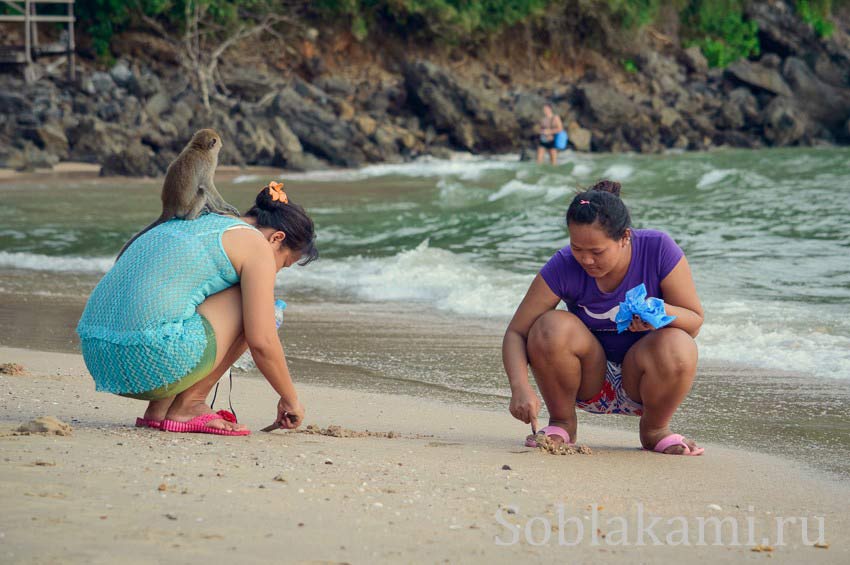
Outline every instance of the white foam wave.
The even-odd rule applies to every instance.
[[[733,169],[715,169],[703,174],[697,183],[696,187],[699,189],[703,189],[716,184],[733,174],[737,171]]]
[[[624,164],[613,164],[606,169],[602,174],[602,178],[607,178],[616,181],[623,181],[631,177],[634,172],[634,167]]]
[[[527,195],[532,194],[542,194],[546,192],[547,187],[539,184],[531,184],[523,182],[517,179],[512,179],[500,187],[498,191],[488,196],[488,201],[492,202],[509,196],[515,194],[523,194]]]
[[[61,272],[104,273],[108,271],[114,263],[114,257],[81,257],[65,256],[59,257],[21,252],[15,253],[0,251],[0,268]]]
[[[439,159],[428,156],[424,156],[408,163],[371,165],[358,169],[344,169],[302,172],[285,174],[287,180],[307,180],[317,182],[348,182],[386,176],[425,177],[443,177],[452,176],[464,180],[477,180],[490,171],[515,169],[517,165],[517,157],[513,155],[482,157],[464,153],[454,153],[450,159]]]
[[[817,312],[810,306],[807,312],[792,310],[805,308],[800,306],[742,301],[714,303],[707,301],[705,306],[710,315],[699,336],[701,358],[778,370],[793,371],[816,376],[850,379],[850,336],[842,328],[841,320],[831,319],[827,312]]]
[[[304,268],[290,269],[279,274],[278,282],[283,287],[299,286],[312,289],[331,290],[338,293],[369,301],[407,301],[422,302],[438,309],[476,317],[509,317],[514,311],[533,277],[475,264],[467,258],[443,249],[432,248],[426,239],[417,247],[391,257],[379,258],[358,257],[339,260],[323,260]]]
[[[262,180],[262,178],[260,175],[252,174],[245,175],[240,175],[234,178],[232,182],[235,184],[239,184],[251,182],[256,182]]]
[[[587,164],[581,163],[577,163],[574,167],[571,172],[573,176],[581,178],[585,178],[591,174],[593,170],[593,167]]]

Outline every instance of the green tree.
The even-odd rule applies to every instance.
[[[698,45],[712,67],[724,67],[738,59],[760,54],[760,46],[758,38],[758,27],[756,22],[745,19],[742,0],[690,0],[681,13],[686,45]]]

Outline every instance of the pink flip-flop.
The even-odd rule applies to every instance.
[[[158,420],[148,419],[137,417],[135,423],[135,427],[143,428],[160,429],[162,425],[162,421]]]
[[[203,433],[227,436],[246,436],[251,433],[249,429],[239,430],[230,430],[211,427],[207,425],[210,421],[217,420],[235,421],[235,418],[231,420],[220,413],[208,413],[194,418],[186,422],[182,422],[166,419],[162,421],[161,429],[166,431],[177,432]]]
[[[549,425],[537,431],[537,434],[543,434],[547,436],[556,436],[561,437],[566,445],[575,445],[570,440],[569,433],[559,426]],[[528,437],[525,442],[525,447],[537,447],[539,443],[531,437]]]
[[[698,456],[704,453],[704,448],[698,447],[692,450],[691,449],[684,440],[684,436],[677,434],[672,434],[665,437],[658,442],[652,450],[655,452],[667,455],[675,455]],[[675,445],[681,445],[685,451],[681,454],[676,454],[664,453],[666,449]]]

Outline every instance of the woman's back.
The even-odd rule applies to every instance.
[[[214,214],[207,214],[193,221],[174,219],[154,228],[135,241],[97,285],[90,297],[77,328],[89,368],[100,389],[112,392],[134,392],[120,385],[116,367],[106,367],[108,357],[114,359],[111,351],[116,346],[154,347],[164,353],[178,345],[189,348],[191,354],[180,362],[181,367],[149,367],[144,371],[134,370],[137,383],[132,389],[149,390],[160,385],[201,355],[206,342],[204,328],[196,309],[207,297],[238,283],[239,278],[221,244],[222,233],[229,227],[245,223],[238,219]]]

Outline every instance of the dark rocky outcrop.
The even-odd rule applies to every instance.
[[[510,109],[502,107],[497,93],[486,89],[475,89],[441,67],[428,61],[418,60],[405,65],[403,73],[410,103],[422,118],[424,124],[433,126],[437,132],[446,132],[453,143],[463,149],[476,152],[501,152],[515,148],[517,138],[523,137],[516,119]]]
[[[206,109],[166,44],[138,32],[122,34],[123,56],[108,70],[82,66],[75,84],[49,77],[30,85],[13,75],[0,74],[0,166],[28,169],[53,166],[61,159],[102,164],[102,174],[161,175],[196,129],[214,126],[223,136],[221,164],[274,166],[294,170],[331,166],[358,167],[368,163],[405,161],[424,154],[446,157],[452,149],[484,153],[518,152],[533,157],[543,103],[550,102],[565,123],[574,150],[659,152],[669,148],[699,150],[720,146],[749,147],[850,143],[850,43],[844,28],[831,39],[821,39],[783,2],[748,3],[748,15],[758,23],[763,55],[756,60],[739,60],[724,70],[710,69],[698,48],[644,43],[635,47],[634,61],[638,72],[629,73],[610,63],[608,54],[590,53],[591,69],[569,80],[551,72],[545,83],[520,83],[506,61],[476,61],[459,70],[456,64],[423,59],[421,55],[399,56],[372,79],[333,73],[334,67],[313,56],[296,74],[267,72],[249,65],[221,65],[221,92]],[[150,66],[151,53],[159,64]]]

